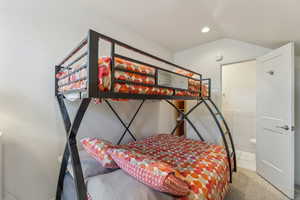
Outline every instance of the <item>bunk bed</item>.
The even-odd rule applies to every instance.
[[[160,139],[151,141],[157,146],[165,145],[171,148],[181,143],[190,147],[190,143],[202,149],[198,154],[209,155],[204,149],[218,149],[217,146],[206,145],[204,139],[200,132],[189,118],[190,114],[201,105],[204,105],[212,116],[220,133],[223,145],[224,160],[220,159],[219,162],[225,163],[228,176],[225,176],[228,182],[232,182],[232,172],[237,171],[235,149],[230,130],[223,116],[211,98],[211,80],[203,78],[201,74],[175,64],[150,54],[107,36],[89,29],[88,36],[62,60],[59,64],[55,66],[55,94],[57,98],[64,123],[67,139],[61,165],[57,188],[56,200],[61,200],[63,192],[64,183],[69,158],[72,162],[76,195],[78,200],[86,200],[88,196],[88,192],[83,175],[77,144],[77,135],[80,124],[91,101],[106,103],[124,127],[125,131],[120,136],[117,145],[121,144],[124,137],[127,133],[131,136],[134,142],[129,144],[126,148],[131,148],[147,154],[145,150],[153,147],[148,145],[143,146],[143,140],[139,141],[129,128],[146,100],[162,100],[174,108],[182,116],[181,121],[186,120],[191,126],[199,138],[199,142],[194,141],[173,136],[180,123],[178,123],[170,133],[171,138],[166,135],[159,135]],[[111,104],[110,100],[120,101],[135,100],[140,100],[141,102],[129,123],[125,123]],[[73,122],[71,122],[64,100],[80,100],[81,102]],[[197,102],[189,111],[185,113],[177,108],[171,100],[193,100]],[[117,48],[122,48],[160,64],[154,64],[136,59],[131,56],[125,56],[117,53]],[[103,41],[109,44],[109,55],[101,55],[101,49]],[[167,149],[156,150],[150,153],[152,157],[159,158],[154,156]],[[162,140],[169,141],[169,144],[162,144],[158,142]],[[189,156],[186,151],[183,156]],[[206,156],[206,161],[209,161]]]

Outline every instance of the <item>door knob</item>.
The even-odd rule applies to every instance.
[[[275,127],[280,128],[288,131],[289,130],[289,126],[287,125],[283,125],[285,126],[277,126]]]

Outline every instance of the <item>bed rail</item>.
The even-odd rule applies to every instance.
[[[207,79],[202,79],[201,84],[202,88],[201,86],[201,93],[203,98],[211,98],[211,79],[209,78],[205,78]],[[202,90],[205,89],[204,91]]]
[[[199,82],[201,88],[202,80],[202,75],[199,73],[170,62],[141,50],[107,36],[89,29],[88,36],[80,42],[78,46],[71,51],[56,67],[55,74],[66,72],[65,76],[59,78],[55,77],[55,94],[79,93],[81,99],[86,98],[116,98],[139,99],[184,99],[188,100],[201,98],[201,89],[193,96],[189,95],[184,96],[176,95],[175,90],[184,91],[185,89],[173,87],[167,87],[173,91],[173,95],[161,95],[143,94],[121,93],[113,91],[114,84],[120,82],[114,76],[114,70],[120,70],[115,67],[115,58],[120,58],[127,61],[150,67],[156,70],[154,75],[155,83],[149,86],[157,88],[168,88],[160,83],[159,85],[159,72],[164,72],[179,76],[187,79],[187,81],[192,80]],[[108,41],[110,44],[111,70],[111,91],[100,91],[98,87],[99,83],[98,76],[99,72],[98,65],[100,40]],[[121,55],[116,52],[116,46],[119,46],[161,63],[171,66],[172,68],[193,74],[193,77],[165,68],[149,63],[144,62],[127,56]],[[77,83],[84,80],[85,81],[84,87],[80,87],[70,88],[63,91],[59,91],[59,87],[62,87],[61,82],[64,82],[64,77],[66,82],[64,86],[71,85],[71,81],[66,80],[73,74],[86,68],[87,73],[84,79],[80,79],[72,80],[72,83]],[[75,64],[77,64],[84,59],[87,61],[79,67],[74,68]],[[128,84],[135,85],[140,85],[136,82],[126,83]]]

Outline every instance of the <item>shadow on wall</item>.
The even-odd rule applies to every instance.
[[[215,122],[213,118],[204,104],[202,104],[190,114],[190,119],[194,124],[195,126],[199,131],[203,138],[207,141],[211,143],[217,144],[221,144],[222,140],[221,135]],[[187,137],[199,140],[198,136],[197,135],[193,129],[188,124],[187,129]],[[194,101],[188,101],[187,106],[189,110],[196,102]]]
[[[105,102],[99,104],[95,104],[92,102],[85,115],[82,122],[78,133],[80,138],[87,136],[103,137],[104,139],[109,140],[116,143],[125,129],[121,123],[118,119],[110,109]],[[138,138],[143,138],[147,136],[152,135],[157,132],[158,127],[157,118],[157,114],[159,110],[159,104],[156,102],[146,101],[140,111],[137,115],[135,119],[130,128],[133,134]],[[125,123],[128,124],[138,107],[141,101],[130,100],[124,102],[110,101],[112,105]],[[79,104],[78,102],[73,102],[67,104],[72,119],[74,118]],[[132,139],[128,133],[124,139],[123,143]]]
[[[5,184],[4,189],[5,193],[10,193],[15,194],[18,200],[22,198],[17,196],[20,190],[26,190],[28,194],[32,194],[32,198],[36,197],[41,199],[45,198],[39,194],[46,194],[50,197],[48,190],[43,190],[38,193],[35,192],[36,188],[27,182],[30,181],[45,180],[50,184],[55,183],[57,178],[52,175],[49,171],[49,165],[51,171],[58,170],[57,163],[53,162],[56,158],[59,151],[59,142],[57,137],[58,133],[55,119],[53,116],[54,104],[43,105],[37,103],[38,97],[27,96],[20,90],[18,98],[5,91],[1,91],[0,105],[7,105],[2,107],[1,106],[0,119],[0,127],[4,134],[3,139],[4,144],[3,157],[4,176],[3,180]],[[33,110],[29,109],[31,108],[36,108]],[[51,153],[48,149],[52,149]],[[45,160],[45,155],[48,158]]]

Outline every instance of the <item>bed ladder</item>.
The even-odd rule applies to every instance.
[[[229,151],[229,155],[230,159],[233,159],[233,171],[235,172],[237,171],[236,156],[235,148],[231,132],[227,123],[222,113],[216,105],[211,98],[208,98],[204,100],[204,103],[207,108],[212,116],[217,125],[218,128],[222,135],[222,136],[223,141],[226,149],[227,147]],[[228,138],[230,142],[230,148],[227,143],[228,140]]]

